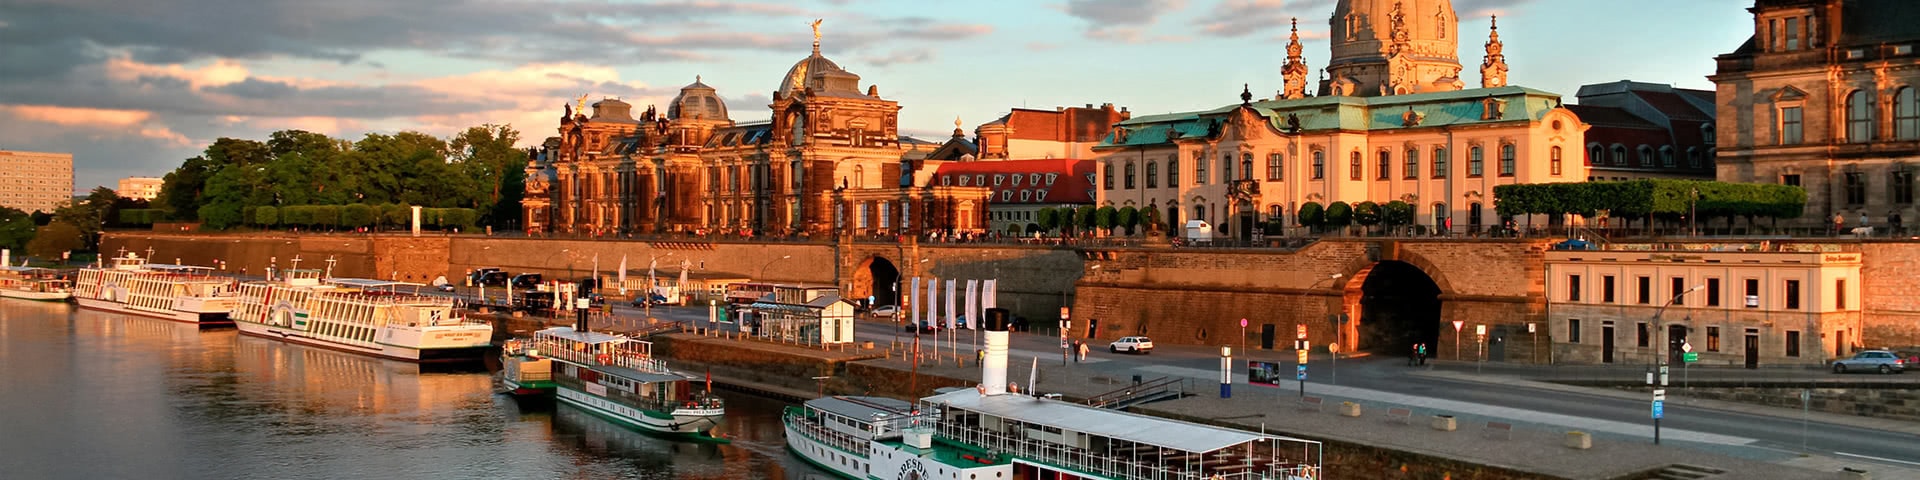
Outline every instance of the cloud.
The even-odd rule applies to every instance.
[[[1206,15],[1195,20],[1195,24],[1209,35],[1225,37],[1238,37],[1275,28],[1285,28],[1288,24],[1288,18],[1280,10],[1285,2],[1281,0],[1222,0]]]
[[[1060,47],[1059,45],[1045,42],[1030,42],[1025,45],[1026,49],[1033,52],[1041,52],[1053,50]]]
[[[169,145],[186,146],[193,144],[188,138],[155,121],[153,113],[145,111],[65,107],[46,105],[0,105],[0,115],[23,121],[92,130],[104,134],[125,134],[163,141]]]
[[[923,63],[931,61],[935,58],[935,54],[932,50],[919,48],[892,51],[882,55],[862,57],[863,62],[880,67],[884,67],[895,64],[906,64]]]
[[[1147,29],[1156,23],[1161,16],[1179,11],[1185,6],[1186,0],[1068,0],[1064,13],[1088,22],[1084,35],[1091,39],[1127,43],[1141,43],[1153,38],[1146,34]]]

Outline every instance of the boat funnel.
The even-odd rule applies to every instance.
[[[1007,393],[1007,369],[1009,342],[1008,328],[1010,311],[1000,308],[990,308],[985,311],[983,326],[985,330],[985,353],[981,363],[982,373],[982,393],[986,395],[995,395]]]

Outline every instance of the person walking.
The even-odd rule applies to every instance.
[[[1089,352],[1089,347],[1084,341],[1079,343],[1077,351],[1079,359],[1082,361],[1087,357]]]
[[[1417,344],[1417,353],[1416,353],[1418,360],[1417,364],[1423,366],[1426,364],[1426,360],[1428,356],[1428,349],[1427,344],[1423,343]]]
[[[1415,366],[1419,360],[1420,348],[1420,343],[1414,343],[1410,347],[1408,362],[1408,366]]]
[[[1833,225],[1831,234],[1834,236],[1839,236],[1844,228],[1844,214],[1836,212],[1833,218]]]

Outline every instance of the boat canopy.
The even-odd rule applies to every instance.
[[[165,264],[145,264],[144,267],[150,270],[172,273],[203,273],[210,272],[215,269],[212,267],[187,265]]]
[[[1096,436],[1194,453],[1206,453],[1258,441],[1280,441],[1318,444],[1316,441],[1270,435],[1185,422],[1017,394],[984,395],[972,390],[963,390],[926,398],[926,402],[944,405],[948,408],[975,412],[991,416]]]
[[[806,406],[820,411],[862,421],[874,421],[882,414],[892,417],[904,417],[912,414],[912,405],[904,401],[890,398],[857,396],[834,396],[805,401]]]
[[[631,341],[627,337],[612,335],[604,333],[587,331],[583,332],[564,326],[546,328],[536,333],[540,335],[562,340],[590,344],[596,344]]]
[[[365,289],[401,286],[408,286],[419,287],[425,285],[417,283],[370,279],[346,278],[331,278],[326,280],[327,283],[338,285]]]

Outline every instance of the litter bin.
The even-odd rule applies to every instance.
[[[1142,383],[1142,377],[1138,374],[1134,374],[1132,377],[1132,383],[1136,385]]]

